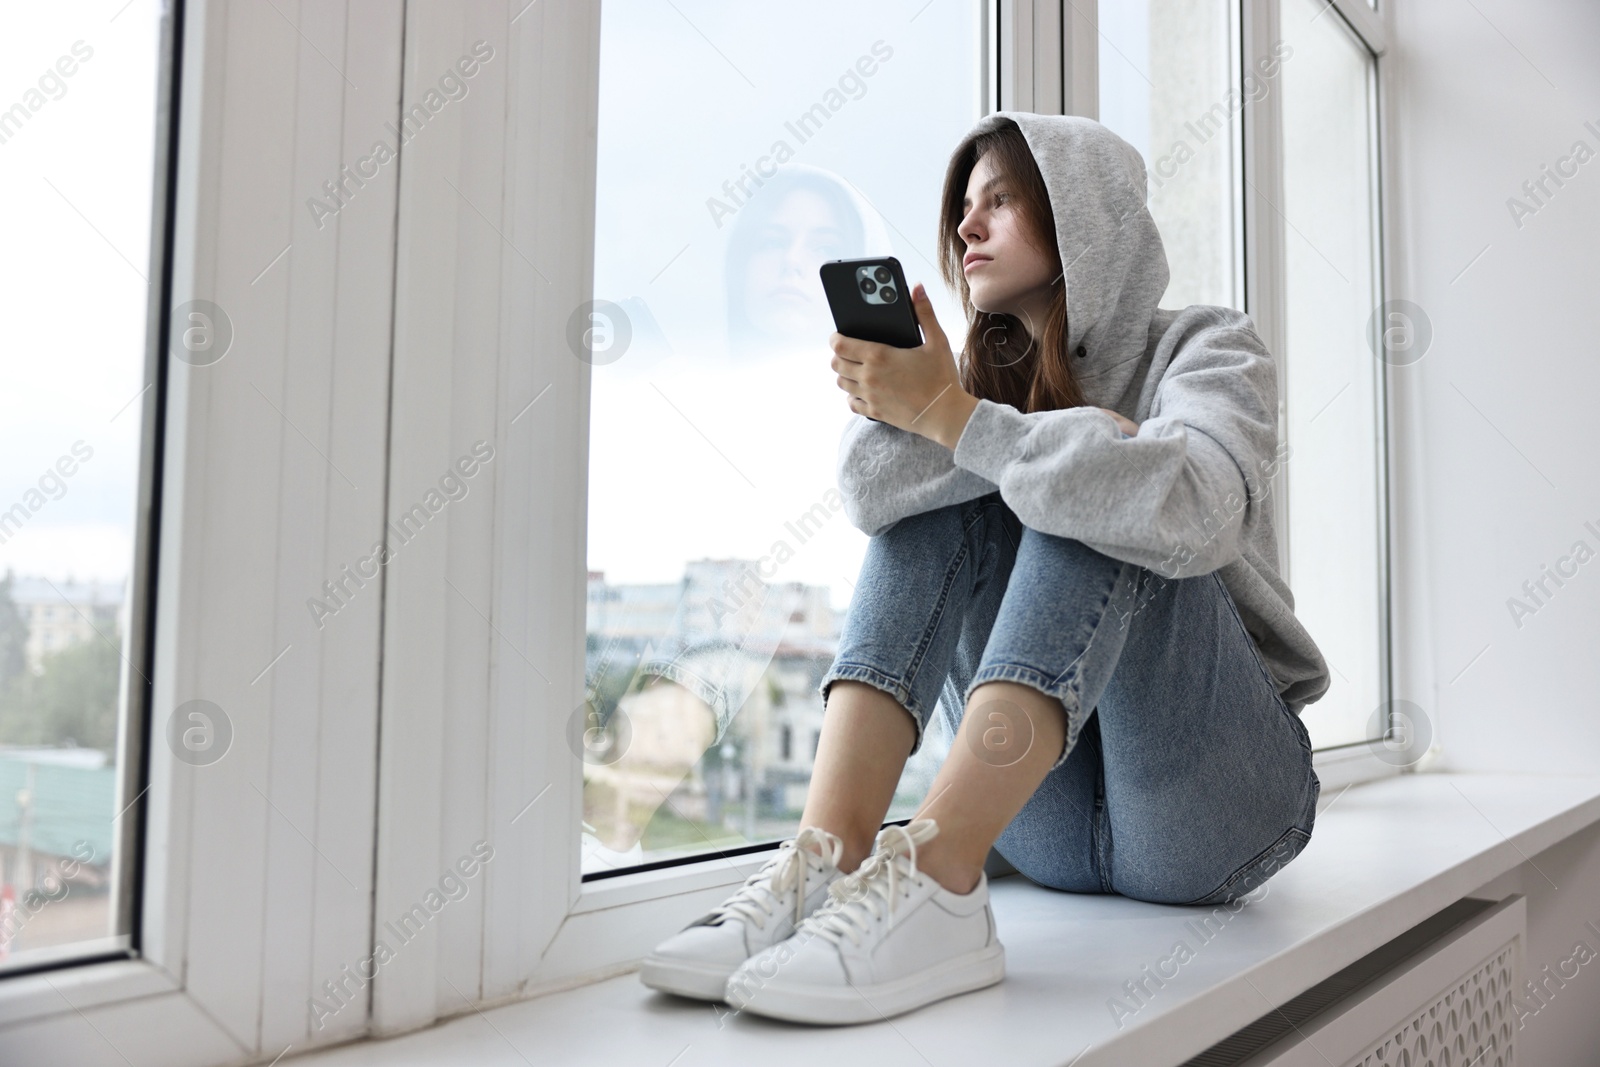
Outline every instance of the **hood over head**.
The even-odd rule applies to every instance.
[[[1017,125],[1029,145],[1048,192],[1066,284],[1068,343],[1074,372],[1089,403],[1113,408],[1142,376],[1153,317],[1169,283],[1169,268],[1160,234],[1147,206],[1147,179],[1144,161],[1136,149],[1101,123],[1084,117],[1001,111],[985,116],[974,129],[983,133],[1009,119]]]

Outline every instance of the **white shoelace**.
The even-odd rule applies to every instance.
[[[737,892],[714,911],[708,921],[714,923],[736,917],[754,922],[758,929],[764,929],[766,921],[774,912],[781,899],[781,894],[791,889],[795,891],[795,924],[800,923],[804,915],[806,876],[808,865],[807,855],[813,855],[805,846],[814,840],[824,848],[823,858],[837,866],[843,850],[842,839],[820,828],[808,826],[800,830],[796,837],[782,843],[777,854],[748,878]]]
[[[828,901],[803,922],[805,928],[841,946],[846,936],[857,947],[879,920],[887,916],[889,930],[893,928],[900,878],[919,881],[916,860],[916,846],[934,837],[938,831],[935,821],[924,817],[905,825],[884,828],[877,851],[856,870],[830,885]]]

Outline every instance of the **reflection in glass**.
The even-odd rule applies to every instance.
[[[722,1],[691,4],[609,3],[603,7],[594,297],[611,302],[624,323],[594,321],[597,332],[629,341],[593,363],[590,412],[587,690],[581,716],[584,760],[583,870],[587,873],[791,836],[803,808],[824,710],[816,685],[831,659],[867,539],[847,523],[836,488],[836,448],[850,412],[830,364],[833,323],[817,270],[827,260],[891,254],[929,288],[942,323],[959,323],[959,308],[933,267],[939,193],[950,151],[980,115],[979,3],[816,4],[792,10]],[[909,762],[888,817],[904,818],[919,804],[949,742],[933,733]]]
[[[803,164],[791,163],[766,183],[758,196],[738,217],[729,236],[726,262],[729,350],[747,357],[792,348],[796,338],[825,336],[833,330],[831,315],[817,269],[828,260],[860,257],[865,254],[864,232],[869,225],[875,229],[873,245],[883,250],[889,247],[876,216],[853,194],[840,176]]]

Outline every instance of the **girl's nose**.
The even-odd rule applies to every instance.
[[[806,273],[812,268],[815,257],[811,253],[804,240],[797,239],[789,243],[785,260],[788,269],[798,273]]]

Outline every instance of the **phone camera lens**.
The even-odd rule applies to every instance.
[[[880,297],[884,303],[894,303],[897,299],[897,292],[893,286],[883,286],[879,292]]]
[[[887,284],[891,282],[893,277],[891,271],[886,267],[880,266],[875,269],[875,279],[881,284]]]
[[[877,285],[872,278],[863,276],[860,280],[860,287],[863,293],[870,294],[876,291]]]

